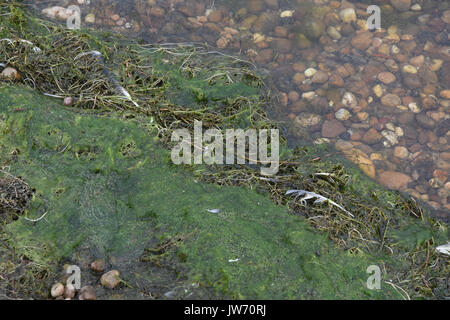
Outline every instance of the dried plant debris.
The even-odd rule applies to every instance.
[[[30,188],[28,184],[21,179],[17,177],[13,176],[6,172],[0,171],[1,176],[0,177],[0,219],[8,222],[9,221],[17,219],[21,215],[29,208],[33,193],[32,189]]]
[[[313,204],[319,204],[328,202],[330,204],[340,209],[349,215],[349,216],[354,217],[354,215],[349,212],[344,208],[340,205],[329,199],[316,193],[303,190],[287,190],[286,195],[294,194],[296,199],[300,197],[299,201],[304,205],[306,206],[307,204],[307,200],[312,199],[316,199]]]

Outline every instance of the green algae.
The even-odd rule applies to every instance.
[[[190,235],[176,248],[178,256],[183,256],[189,279],[194,279],[214,288],[224,296],[235,298],[286,298],[290,299],[325,298],[396,298],[389,290],[371,291],[365,288],[366,268],[375,261],[366,255],[353,256],[334,247],[325,234],[315,233],[302,218],[289,214],[285,208],[277,206],[267,198],[252,191],[237,187],[225,187],[198,183],[184,171],[170,168],[167,151],[157,146],[154,136],[130,121],[78,113],[63,107],[23,87],[2,87],[0,91],[1,136],[2,150],[20,149],[17,162],[11,167],[11,173],[20,175],[36,190],[31,208],[25,217],[36,219],[48,211],[44,219],[34,223],[22,218],[6,226],[9,242],[17,252],[40,264],[52,266],[56,262],[69,257],[78,247],[87,247],[97,255],[134,258],[141,257],[151,237],[164,239],[179,234]],[[123,145],[132,146],[133,152],[123,152]],[[157,235],[157,226],[164,226],[164,233]],[[213,207],[221,210],[218,214],[207,212]],[[24,111],[13,112],[17,107]],[[124,279],[131,276],[125,272]]]

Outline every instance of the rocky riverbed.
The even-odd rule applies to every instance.
[[[67,9],[70,5],[78,5],[81,10],[81,27],[105,28],[122,32],[130,36],[143,38],[150,42],[206,42],[222,51],[240,55],[269,71],[278,92],[279,108],[272,113],[288,125],[291,144],[316,143],[331,143],[369,176],[390,188],[404,191],[434,208],[436,215],[448,219],[450,208],[450,181],[447,176],[450,169],[450,55],[450,3],[446,1],[416,0],[331,1],[327,0],[295,0],[200,1],[184,0],[156,1],[73,0],[69,1],[32,1],[37,9],[48,18],[65,22],[74,12]],[[381,29],[369,31],[366,21],[369,15],[366,10],[371,3],[381,7]]]

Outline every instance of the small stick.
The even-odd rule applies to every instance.
[[[36,219],[30,219],[26,217],[23,218],[26,220],[32,222],[37,222],[41,220],[47,215],[48,211],[44,213],[40,218]]]

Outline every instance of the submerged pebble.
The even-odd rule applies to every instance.
[[[108,289],[113,289],[120,284],[120,272],[116,270],[112,270],[102,275],[101,280],[101,284],[105,287],[110,288]]]
[[[74,103],[74,99],[71,97],[66,97],[65,99],[64,97],[63,104],[66,106],[70,106]]]
[[[95,300],[97,299],[96,295],[95,290],[93,287],[88,285],[81,288],[79,294],[78,299],[81,300]]]
[[[63,284],[61,283],[56,283],[56,284],[52,286],[51,291],[51,295],[54,299],[55,298],[59,297],[63,295],[65,291],[65,288]]]
[[[72,299],[74,298],[76,293],[76,289],[74,285],[70,284],[69,284],[65,287],[64,296],[67,299]]]
[[[21,79],[21,77],[17,70],[13,68],[9,67],[6,67],[0,74],[0,79],[8,80],[12,80],[12,81]]]
[[[94,261],[90,264],[91,271],[92,270],[96,272],[103,272],[105,269],[105,260],[103,259],[99,259]]]

